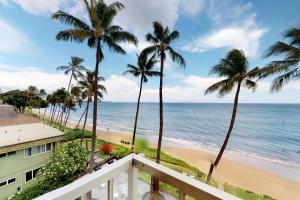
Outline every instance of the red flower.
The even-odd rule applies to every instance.
[[[104,153],[108,153],[112,152],[115,148],[115,146],[111,144],[106,144],[108,145],[103,145],[105,146],[100,147],[100,151]]]

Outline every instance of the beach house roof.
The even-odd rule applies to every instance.
[[[10,126],[6,126],[0,127],[0,152],[3,147],[21,146],[19,145],[24,144],[26,144],[25,146],[30,146],[39,145],[40,142],[46,142],[45,140],[47,140],[47,142],[51,142],[62,140],[64,133],[54,128],[41,123],[33,123],[31,124],[26,124]],[[16,149],[21,149],[22,147],[20,147]],[[24,145],[23,146],[24,149]]]
[[[0,105],[0,119],[9,119],[16,118],[17,116],[16,112],[15,111],[13,106],[9,105]]]

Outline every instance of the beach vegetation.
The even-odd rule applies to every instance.
[[[281,88],[292,80],[300,80],[300,68],[299,64],[300,60],[300,27],[297,28],[292,28],[288,30],[284,33],[284,38],[288,40],[288,42],[284,42],[278,41],[268,49],[265,55],[266,59],[272,56],[281,56],[282,59],[274,61],[270,63],[265,67],[261,69],[261,74],[260,78],[265,78],[274,75],[278,75],[273,81],[271,85],[271,91],[279,91]]]
[[[88,17],[89,24],[73,15],[60,10],[52,14],[52,18],[68,25],[72,27],[61,31],[56,36],[57,40],[67,41],[80,43],[87,42],[88,47],[96,49],[96,60],[94,74],[95,72],[94,86],[98,85],[99,66],[100,62],[104,59],[104,55],[102,49],[104,45],[114,52],[121,54],[126,54],[126,51],[117,43],[122,42],[127,42],[137,45],[137,38],[132,34],[123,30],[120,26],[113,24],[115,16],[117,16],[118,12],[124,8],[123,4],[119,2],[115,2],[108,5],[102,0],[98,1],[94,0],[89,1],[83,0],[83,4]],[[94,154],[96,146],[97,107],[97,101],[98,97],[97,90],[94,90],[93,102],[93,120],[92,124],[93,126],[92,130],[93,134],[92,139],[91,152],[89,164],[89,172],[92,173],[94,166]],[[89,194],[89,199],[91,199],[91,194]]]
[[[184,68],[186,64],[184,58],[170,46],[174,41],[180,37],[180,33],[177,31],[170,31],[168,26],[164,27],[164,25],[156,20],[153,24],[153,34],[151,33],[146,34],[146,40],[152,44],[144,50],[146,52],[152,53],[159,58],[160,64],[160,72],[159,95],[159,116],[160,121],[158,143],[157,147],[156,162],[159,163],[161,154],[161,148],[163,133],[163,83],[165,62],[167,57],[166,52],[174,63],[175,62]],[[158,199],[159,182],[158,178],[153,176],[152,178],[151,191],[151,199]]]
[[[58,67],[57,68],[58,71],[64,71],[65,76],[70,74],[69,82],[67,88],[67,93],[70,93],[71,85],[73,79],[76,80],[81,77],[83,76],[83,71],[87,70],[86,69],[82,64],[84,61],[84,59],[74,56],[73,57],[72,55],[71,60],[68,65],[62,65]],[[68,117],[68,112],[67,114],[66,112],[67,106],[66,104],[68,104],[69,110],[70,110],[73,104],[72,100],[71,99],[68,95],[66,95],[63,103],[60,115],[60,130],[63,123],[63,117],[65,113]],[[74,96],[74,92],[73,90],[73,94]]]
[[[238,106],[240,91],[242,86],[248,89],[250,89],[254,92],[257,87],[257,83],[253,79],[258,77],[259,73],[259,69],[258,67],[248,70],[248,66],[249,64],[247,58],[241,50],[234,49],[229,52],[225,58],[221,59],[220,63],[214,66],[211,71],[211,74],[216,74],[220,77],[226,77],[224,79],[215,83],[205,90],[205,94],[214,93],[212,92],[217,92],[220,97],[230,93],[235,87],[236,89],[232,113],[230,122],[228,130],[225,139],[217,156],[215,160],[211,165],[207,178],[207,183],[210,183],[211,176],[215,167],[217,167],[226,148],[233,129],[236,117]]]
[[[160,72],[153,70],[153,69],[155,65],[158,61],[155,55],[151,55],[145,50],[144,50],[138,55],[137,53],[137,66],[130,64],[127,65],[127,70],[122,74],[125,75],[129,74],[135,77],[140,77],[139,95],[138,96],[136,112],[135,117],[133,133],[132,141],[131,146],[132,144],[132,150],[133,150],[135,143],[137,125],[139,110],[140,106],[140,102],[143,85],[143,83],[149,82],[148,81],[149,77],[158,76],[160,75]]]
[[[81,78],[78,82],[78,87],[80,87],[82,96],[82,99],[86,99],[86,107],[75,128],[78,128],[79,125],[81,120],[83,117],[84,115],[84,121],[82,129],[81,140],[81,144],[82,144],[84,136],[87,120],[88,115],[89,111],[89,106],[94,94],[94,83],[95,73],[88,70],[87,70],[85,74]],[[98,101],[102,101],[103,97],[103,94],[107,92],[105,87],[99,82],[102,82],[106,79],[102,78],[104,77],[98,76],[97,86],[96,89],[97,87],[96,93],[97,91],[97,97]]]

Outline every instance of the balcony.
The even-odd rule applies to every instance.
[[[142,199],[138,195],[138,187],[141,185],[138,181],[138,170],[145,172],[153,176],[159,177],[160,181],[176,188],[179,192],[179,200],[184,200],[187,195],[196,199],[203,200],[238,200],[238,198],[215,188],[194,179],[185,175],[158,164],[143,157],[142,155],[131,154],[91,174],[89,174],[81,178],[70,184],[39,197],[35,200],[68,200],[80,198],[82,199],[86,199],[86,193],[92,190],[94,195],[95,188],[99,188],[102,184],[102,188],[105,188],[105,194],[100,194],[100,199],[117,200],[123,199],[134,200]],[[125,191],[122,197],[118,195],[116,197],[114,192],[115,182],[119,181],[119,175],[127,173],[126,186]]]

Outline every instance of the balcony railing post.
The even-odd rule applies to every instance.
[[[108,181],[107,187],[108,195],[107,193],[108,199],[109,200],[113,200],[113,179],[112,179]]]
[[[184,192],[180,191],[179,192],[179,200],[185,200],[185,196],[186,196]]]
[[[128,173],[128,199],[131,200],[137,200],[137,175],[138,173],[137,168],[136,168],[132,166],[132,167],[129,168]]]

